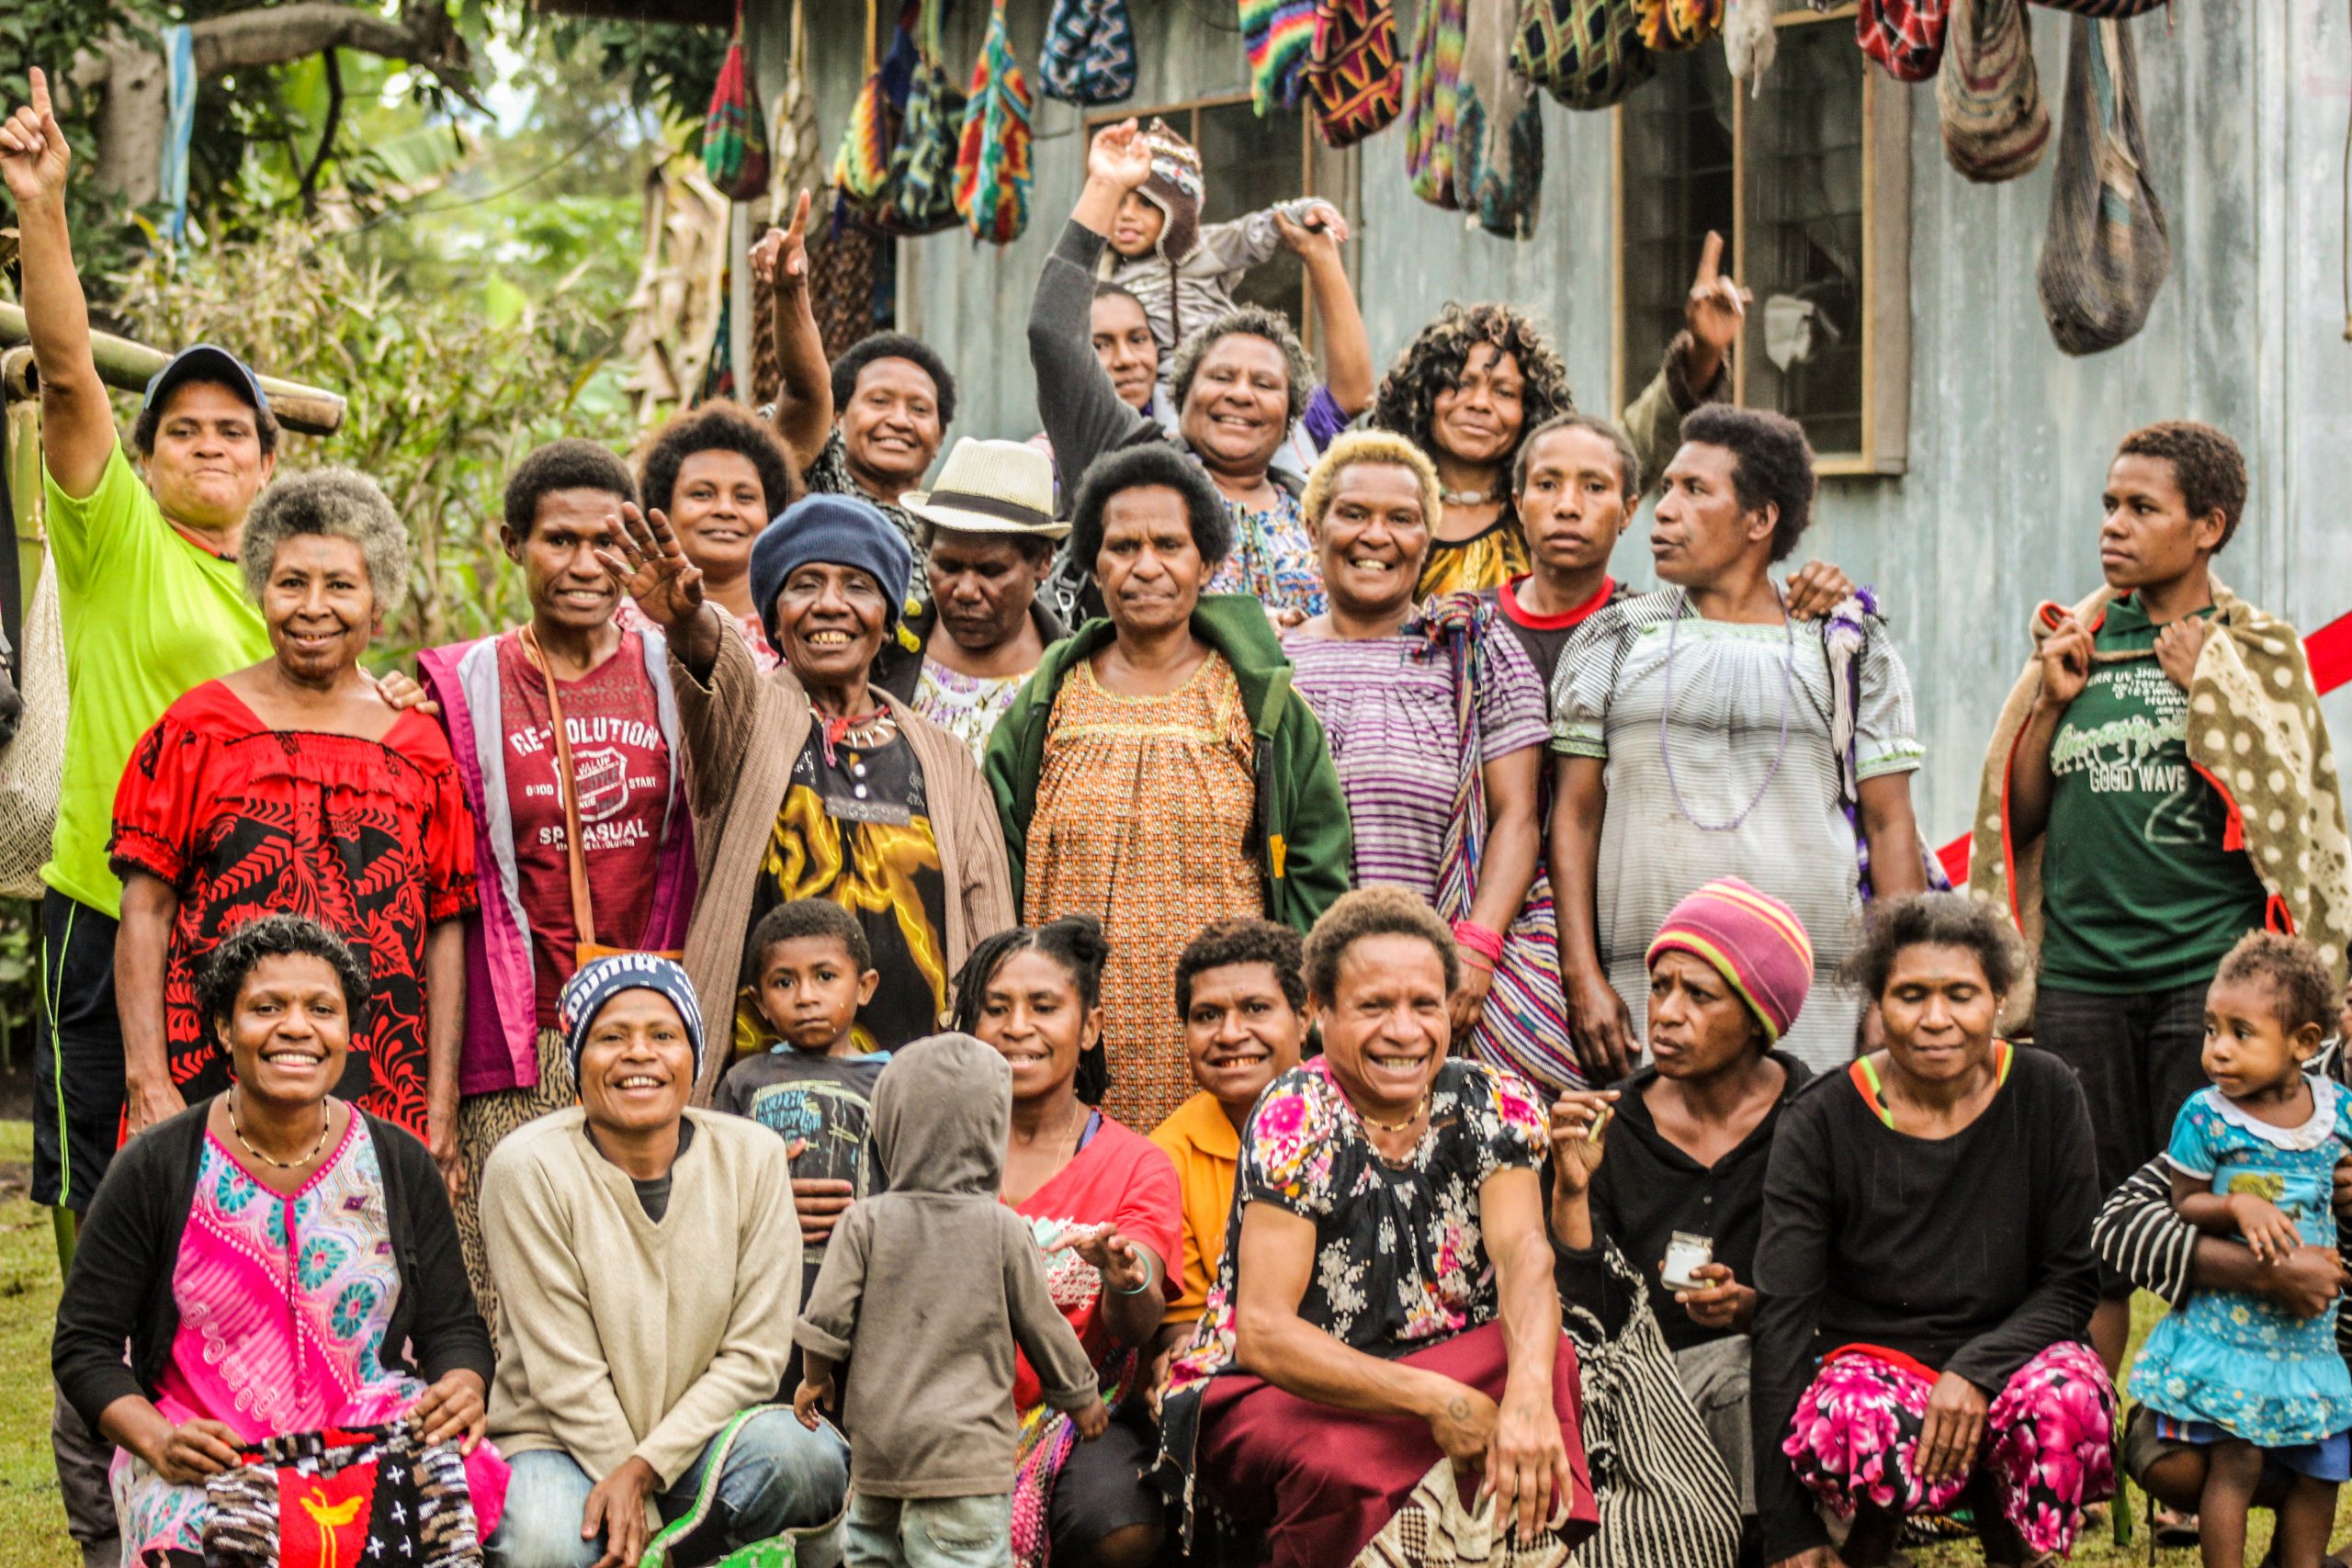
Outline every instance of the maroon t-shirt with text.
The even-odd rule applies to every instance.
[[[650,913],[670,785],[670,757],[639,636],[628,631],[614,654],[579,681],[560,682],[577,785],[595,941],[610,946],[638,945]],[[559,768],[544,676],[529,663],[517,637],[509,634],[498,641],[498,664],[505,733],[504,764],[522,903],[532,930],[537,1017],[552,1028],[560,991],[574,972],[576,943],[563,806],[557,786]]]

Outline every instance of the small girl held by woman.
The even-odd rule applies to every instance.
[[[2304,1070],[2322,1046],[2336,1001],[2332,976],[2307,942],[2267,931],[2245,936],[2222,961],[2208,994],[2202,1065],[2212,1084],[2183,1105],[2166,1150],[2177,1214],[2204,1232],[2240,1236],[2262,1261],[2277,1263],[2300,1247],[2335,1247],[2337,1234],[2331,1205],[2333,1168],[2352,1150],[2352,1090]],[[2337,1483],[2352,1477],[2352,1374],[2335,1343],[2335,1311],[2300,1319],[2253,1293],[2201,1291],[2154,1325],[2133,1369],[2129,1392],[2156,1413],[2163,1438],[2208,1449],[2208,1470],[2199,1511],[2205,1568],[2244,1568],[2247,1510],[2267,1469],[2287,1484],[2276,1518],[2279,1568],[2320,1568],[2333,1518]]]

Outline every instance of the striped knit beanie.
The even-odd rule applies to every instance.
[[[1808,991],[1815,964],[1807,931],[1791,907],[1733,876],[1705,884],[1675,905],[1647,951],[1645,962],[1653,968],[1664,953],[1688,952],[1719,972],[1762,1023],[1770,1044],[1777,1044],[1800,1012]]]
[[[578,1082],[580,1065],[593,1023],[605,1006],[622,991],[639,988],[656,991],[673,1003],[684,1025],[692,1051],[696,1078],[700,1076],[705,1049],[704,1024],[693,982],[685,970],[674,961],[652,953],[630,952],[601,957],[579,968],[559,995],[559,1021],[574,1082]]]

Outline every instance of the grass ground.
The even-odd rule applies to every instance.
[[[29,1122],[0,1121],[0,1568],[73,1568],[80,1558],[65,1529],[49,1443],[51,1397],[48,1369],[51,1329],[60,1283],[49,1214],[29,1201],[27,1179],[31,1141]],[[2129,1507],[2133,1531],[2130,1546],[2119,1546],[2108,1527],[2097,1528],[2077,1543],[2073,1561],[2086,1568],[2135,1568],[2148,1562],[2144,1499],[2129,1484],[2119,1506]],[[1923,1550],[1915,1556],[1919,1568],[1970,1568],[1982,1560],[1973,1541]],[[2191,1549],[2156,1551],[2156,1568],[2196,1568],[2198,1554]],[[2352,1486],[2339,1503],[2337,1540],[2352,1537]],[[2143,1296],[2135,1318],[2135,1343],[2157,1313],[2154,1299]],[[2259,1515],[2251,1526],[2253,1556],[2267,1545],[2268,1519]]]

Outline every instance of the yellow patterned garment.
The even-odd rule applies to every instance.
[[[840,740],[828,749],[822,722],[814,726],[794,772],[761,868],[746,931],[778,903],[819,897],[840,904],[860,921],[881,978],[873,999],[860,1010],[853,1034],[858,1052],[890,1051],[936,1032],[945,1007],[948,977],[944,957],[945,889],[921,767],[910,744],[899,736],[870,750]],[[763,1050],[776,1040],[746,986],[739,999],[734,1037],[737,1052]]]
[[[1416,597],[1424,600],[1441,593],[1487,592],[1531,571],[1529,554],[1515,512],[1508,504],[1495,522],[1476,534],[1461,540],[1433,540],[1420,577]]]
[[[1213,652],[1182,687],[1165,695],[1125,697],[1104,691],[1088,661],[1073,666],[1051,710],[1027,851],[1024,923],[1034,924],[1066,914],[1091,913],[1104,921],[1110,952],[1103,987],[1110,1090],[1102,1110],[1128,1127],[1154,1127],[1193,1092],[1173,992],[1174,964],[1183,946],[1209,921],[1265,914],[1260,870],[1248,844],[1254,807],[1254,732],[1229,663]]]

